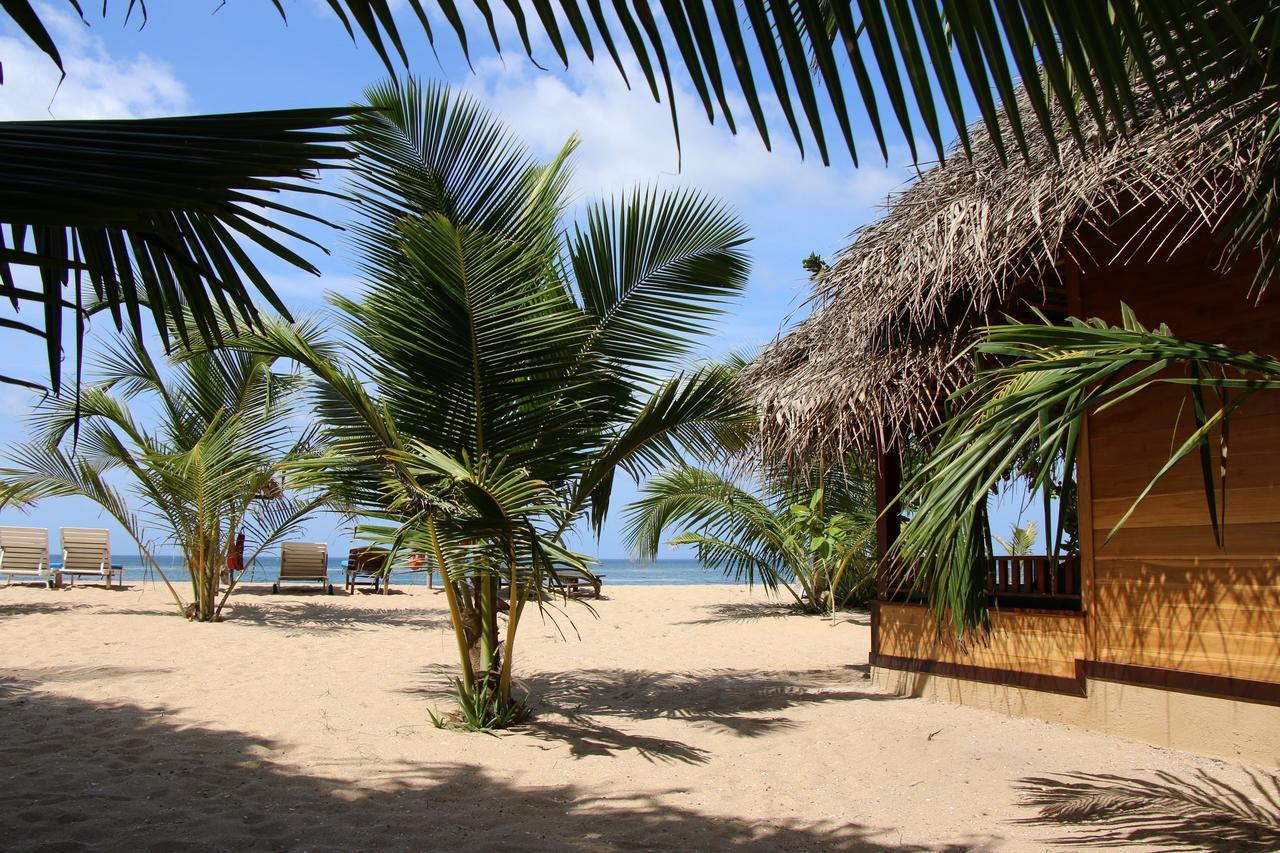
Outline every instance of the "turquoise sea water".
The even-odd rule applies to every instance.
[[[685,585],[734,583],[720,573],[707,570],[696,560],[684,559],[672,559],[658,560],[651,563],[641,563],[623,559],[605,559],[594,571],[603,576],[605,584],[622,585]],[[242,581],[248,583],[270,583],[275,579],[278,569],[278,556],[261,558],[248,571]],[[125,567],[126,582],[132,580],[153,579],[154,572],[144,572],[143,563],[138,555],[113,554],[113,561]],[[177,558],[162,558],[158,559],[171,579],[185,578],[186,574]],[[426,584],[426,575],[403,572],[393,573],[392,584]],[[341,585],[344,580],[340,557],[330,557],[330,575],[333,584]]]

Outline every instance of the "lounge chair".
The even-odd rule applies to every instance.
[[[389,552],[385,549],[373,547],[358,547],[350,550],[345,568],[347,593],[354,593],[357,583],[372,583],[375,593],[382,585],[382,591],[388,594],[390,577],[388,569]]]
[[[13,577],[41,580],[47,588],[52,586],[48,544],[48,532],[46,528],[0,527],[0,573],[8,576],[7,584],[13,584]]]
[[[277,582],[273,583],[272,590],[273,594],[279,592],[283,583],[320,583],[329,594],[333,594],[333,585],[328,581],[327,543],[284,542],[281,547],[280,573]]]
[[[605,575],[600,575],[576,569],[564,568],[556,570],[554,579],[551,581],[553,588],[560,588],[565,594],[578,596],[590,594],[593,598],[600,598],[602,583]]]
[[[73,585],[77,577],[85,577],[102,580],[110,588],[113,576],[118,576],[117,587],[123,588],[123,565],[112,565],[109,541],[109,531],[105,529],[77,528],[61,528],[62,560],[61,566],[54,569],[59,583],[69,577]]]

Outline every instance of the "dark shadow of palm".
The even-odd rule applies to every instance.
[[[322,774],[283,762],[292,745],[224,727],[214,729],[179,721],[175,709],[80,699],[49,693],[28,678],[0,677],[0,713],[11,736],[0,741],[0,763],[10,781],[0,793],[0,838],[16,849],[81,849],[90,838],[95,849],[358,849],[687,850],[692,849],[890,851],[961,850],[970,845],[906,845],[889,840],[890,831],[856,823],[706,814],[680,802],[681,791],[610,792],[572,783],[521,785],[501,769],[462,762],[418,762],[380,758],[373,767],[334,756]],[[92,791],[94,801],[114,807],[84,808],[84,791]]]
[[[1021,821],[1037,825],[1071,827],[1074,831],[1053,840],[1067,846],[1119,847],[1141,843],[1171,850],[1268,851],[1280,849],[1280,775],[1248,771],[1253,791],[1240,790],[1201,770],[1189,779],[1158,771],[1153,778],[1124,777],[1119,775],[1074,773],[1048,777],[1030,777],[1020,781],[1024,804],[1039,809],[1038,816]]]

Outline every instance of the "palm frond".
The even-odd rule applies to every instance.
[[[788,535],[773,508],[745,489],[715,472],[691,467],[676,467],[647,481],[642,488],[642,497],[628,507],[625,539],[631,551],[642,559],[652,559],[658,551],[664,531],[677,527],[688,531],[671,540],[672,544],[692,544],[697,546],[699,557],[708,567],[722,570],[736,579],[762,583],[773,588],[784,574],[790,579],[797,555],[787,542]]]
[[[722,0],[663,3],[660,19],[644,7],[617,7],[609,18],[593,5],[588,20],[576,0],[538,6],[538,19],[531,22],[518,4],[506,4],[527,55],[535,58],[528,27],[540,27],[565,65],[573,41],[591,62],[597,39],[606,46],[621,75],[627,75],[615,44],[630,47],[655,99],[672,96],[677,68],[687,74],[709,121],[721,119],[736,133],[732,103],[742,98],[765,145],[771,140],[761,101],[774,96],[800,150],[812,139],[824,163],[830,160],[825,114],[835,117],[844,146],[857,163],[853,126],[869,125],[881,146],[891,130],[901,132],[916,159],[931,153],[945,158],[944,122],[963,129],[972,117],[965,109],[966,95],[975,97],[978,115],[1003,151],[1024,148],[1032,127],[1056,140],[1071,136],[1082,145],[1091,130],[1105,137],[1127,133],[1135,116],[1135,77],[1160,90],[1163,109],[1194,93],[1217,106],[1268,90],[1274,72],[1267,50],[1279,24],[1269,4],[1226,0],[1177,0],[1152,4],[1130,0],[1085,9],[1061,0],[1029,0],[992,4],[924,4],[911,0],[824,3],[819,0],[747,3],[743,11]],[[401,33],[388,0],[328,0],[349,33],[368,39],[390,70],[393,51],[406,63]],[[450,0],[408,0],[429,41],[436,37],[428,23],[432,7],[441,10],[466,54],[470,49],[467,27]],[[1012,95],[1019,81],[1036,92],[1025,116]],[[1067,132],[1049,119],[1051,102],[1067,111]],[[503,49],[486,2],[487,35],[498,52]],[[725,59],[735,68],[735,80],[720,70]],[[558,21],[569,22],[571,36],[561,32]],[[928,145],[915,137],[923,127]]]
[[[1179,444],[1111,530],[1113,536],[1160,480],[1181,460],[1195,453],[1207,453],[1212,434],[1255,393],[1280,390],[1280,362],[1274,358],[1174,336],[1166,327],[1146,330],[1126,307],[1122,326],[1116,328],[1100,320],[1072,320],[1066,325],[1012,323],[984,328],[973,353],[998,365],[978,373],[976,381],[956,394],[962,405],[943,425],[934,452],[902,489],[904,494],[917,496],[918,506],[894,548],[895,563],[915,588],[926,593],[938,619],[949,621],[958,633],[987,625],[987,577],[991,547],[984,515],[989,495],[1005,474],[1030,459],[1036,460],[1026,475],[1031,490],[1053,488],[1056,460],[1075,458],[1083,416],[1102,411],[1159,384],[1185,387],[1194,394],[1216,392],[1220,405],[1211,413],[1198,415],[1194,430]],[[1212,467],[1204,468],[1206,493],[1211,496],[1216,488]],[[1222,520],[1209,501],[1211,525],[1218,532]]]
[[[749,263],[743,249],[747,240],[745,227],[733,213],[709,198],[693,192],[662,193],[638,188],[628,196],[588,207],[585,225],[575,228],[568,250],[576,287],[592,328],[586,344],[639,376],[652,369],[668,367],[687,354],[695,337],[707,333],[709,320],[746,286]]]
[[[28,305],[41,312],[41,325],[25,324],[25,330],[46,338],[49,380],[55,394],[60,390],[64,313],[73,317],[77,353],[83,341],[82,281],[110,313],[117,328],[128,324],[136,338],[144,338],[142,307],[151,308],[156,331],[167,344],[172,329],[183,342],[195,337],[218,341],[217,315],[250,323],[256,318],[255,292],[287,317],[288,311],[248,253],[258,250],[312,273],[317,270],[289,244],[319,245],[283,223],[282,218],[315,218],[275,199],[284,192],[319,191],[302,183],[319,170],[339,165],[348,155],[337,129],[351,115],[348,109],[311,109],[133,120],[0,122],[0,295],[8,298],[15,313]],[[23,284],[18,268],[32,268],[39,287]]]
[[[687,461],[710,463],[742,450],[747,444],[755,425],[754,415],[737,392],[735,368],[724,364],[714,363],[685,374],[677,374],[661,382],[630,411],[623,410],[628,419],[618,424],[614,435],[594,453],[589,464],[576,482],[570,506],[576,511],[590,504],[592,524],[598,532],[609,509],[614,473],[620,467],[637,480],[666,466],[683,464]]]

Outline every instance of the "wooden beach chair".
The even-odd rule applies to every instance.
[[[605,576],[570,568],[564,568],[556,571],[553,583],[569,595],[590,595],[595,598],[601,598],[602,582]]]
[[[328,594],[333,594],[333,585],[328,581],[327,560],[327,543],[284,542],[281,547],[281,553],[279,577],[272,587],[273,594],[278,593],[283,583],[319,583],[326,589]]]
[[[88,528],[61,528],[62,565],[54,570],[59,583],[69,577],[73,585],[77,578],[88,578],[102,580],[109,589],[113,576],[118,576],[117,587],[123,588],[123,566],[111,564],[109,530]]]
[[[52,587],[48,542],[48,530],[44,528],[10,527],[0,527],[0,574],[7,575],[7,584],[12,585],[14,577],[42,581],[46,587]]]
[[[388,561],[390,554],[386,549],[374,547],[359,547],[350,549],[345,569],[347,593],[354,593],[357,583],[372,583],[375,592],[379,590],[380,584],[383,594],[390,592],[390,579]]]

